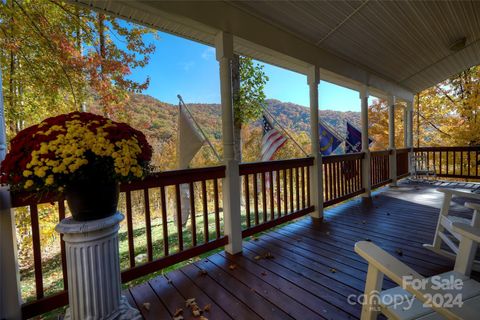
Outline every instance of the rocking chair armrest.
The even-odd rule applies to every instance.
[[[355,252],[364,258],[372,266],[378,269],[379,271],[392,280],[405,290],[413,295],[419,300],[423,302],[428,301],[435,294],[439,294],[445,296],[448,292],[440,288],[433,288],[430,280],[424,288],[418,288],[418,286],[413,286],[414,280],[422,280],[426,279],[411,268],[371,242],[363,241],[355,243]],[[470,319],[475,317],[477,311],[465,305],[461,308],[454,306],[450,308],[446,308],[433,304],[432,307],[435,311],[449,319]],[[408,281],[404,277],[409,276]]]
[[[376,245],[371,242],[365,241],[360,241],[355,244],[354,250],[371,265],[376,268],[386,276],[396,283],[401,286],[403,285],[403,276],[412,276],[413,279],[421,279],[425,278],[408,266]]]
[[[473,227],[467,224],[458,222],[456,222],[452,224],[452,230],[457,233],[478,243],[480,243],[480,228],[476,227]]]
[[[471,209],[476,210],[478,212],[480,212],[480,205],[479,203],[465,202],[464,206]]]
[[[473,199],[480,200],[480,194],[473,193],[462,191],[457,190],[453,189],[443,188],[437,188],[436,191],[440,192],[454,196],[462,197],[467,198]]]

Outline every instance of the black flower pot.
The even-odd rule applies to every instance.
[[[101,219],[114,215],[117,210],[119,195],[119,184],[114,182],[106,184],[100,184],[94,181],[81,181],[83,182],[72,183],[67,186],[65,190],[65,196],[70,210],[74,219],[78,221],[87,221]]]

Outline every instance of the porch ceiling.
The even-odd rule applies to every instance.
[[[303,39],[346,59],[374,70],[379,73],[416,92],[431,86],[469,67],[480,63],[480,1],[346,1],[336,1],[252,1],[235,2],[234,5],[297,35]],[[465,36],[467,40],[464,50],[456,52],[449,49],[450,45]]]
[[[243,54],[250,54],[256,58],[301,72],[309,64],[315,64],[334,74],[336,78],[353,80],[354,85],[365,83],[382,91],[391,93],[408,100],[408,96],[431,86],[469,67],[480,63],[480,1],[347,1],[343,0],[327,1],[246,1],[193,2],[130,1],[71,0],[164,30],[207,43],[212,45],[214,34],[220,30],[231,32],[237,39],[236,51]],[[457,52],[448,49],[454,42],[466,36],[466,46]]]

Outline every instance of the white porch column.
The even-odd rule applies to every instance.
[[[240,189],[239,162],[234,159],[234,141],[233,134],[234,124],[232,83],[231,70],[231,63],[233,56],[233,38],[231,34],[223,32],[219,32],[216,37],[216,57],[219,62],[220,68],[221,101],[222,109],[222,131],[224,164],[226,165],[226,176],[223,182],[223,200],[224,226],[225,234],[229,240],[225,248],[228,253],[235,254],[242,251],[242,236],[241,225],[240,198],[241,194]]]
[[[362,162],[363,186],[365,193],[361,195],[364,197],[371,197],[371,161],[371,157],[369,147],[369,140],[368,129],[369,125],[368,114],[368,101],[369,95],[368,88],[369,87],[365,86],[360,90],[359,94],[361,101],[361,131],[362,147],[361,151],[365,154],[364,158]]]
[[[407,142],[406,147],[408,148],[412,148],[413,146],[413,101],[407,101],[406,103],[407,117]]]
[[[396,100],[395,96],[390,95],[388,98],[388,112],[389,134],[389,150],[391,151],[389,164],[390,170],[390,178],[392,181],[390,186],[397,186],[396,154],[395,137],[395,108]]]
[[[403,110],[403,125],[404,131],[404,143],[403,147],[406,148],[407,148],[408,144],[408,124],[409,120],[408,115],[408,106],[406,103]]]
[[[409,172],[413,171],[412,163],[413,149],[412,151],[413,145],[413,101],[406,101],[407,121],[406,129],[407,135],[407,143],[405,147],[410,148],[408,159],[408,164]]]
[[[11,207],[10,193],[7,187],[0,187],[0,319],[21,319],[21,305],[20,280],[18,265],[16,236],[15,229],[15,222],[14,213]],[[0,69],[0,165],[6,154],[6,136],[4,110],[2,90],[2,75]]]
[[[315,206],[315,211],[310,215],[314,218],[323,218],[323,180],[322,157],[319,151],[319,118],[318,111],[319,107],[318,96],[318,87],[320,79],[319,74],[319,68],[316,66],[311,66],[307,78],[309,87],[310,101],[311,138],[311,145],[312,155],[314,158],[314,164],[310,173],[310,201],[313,206]]]

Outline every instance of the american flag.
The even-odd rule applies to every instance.
[[[272,160],[273,156],[278,149],[283,146],[283,145],[287,140],[280,132],[275,129],[265,116],[263,116],[262,119],[263,132],[262,145],[261,157],[262,161],[268,161]]]

